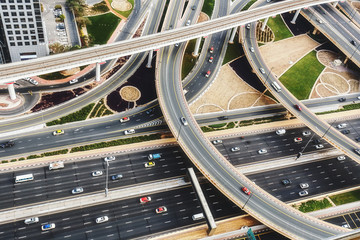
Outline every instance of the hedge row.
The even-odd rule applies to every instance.
[[[51,122],[49,122],[45,125],[50,126],[55,125],[62,124],[70,122],[80,121],[85,120],[93,108],[95,104],[93,103],[90,104],[78,111]]]

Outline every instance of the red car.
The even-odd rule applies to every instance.
[[[206,72],[205,77],[209,77],[211,73],[210,69],[209,71]]]
[[[147,196],[148,197],[144,197],[140,198],[140,203],[143,204],[151,201],[151,197]]]
[[[213,53],[214,47],[210,47],[209,52],[212,53]]]
[[[120,121],[121,123],[129,121],[131,119],[128,117],[124,117],[120,119]]]
[[[164,206],[162,206],[156,209],[156,213],[158,214],[162,213],[167,212],[167,208]]]
[[[244,187],[240,189],[245,193],[245,194],[250,195],[251,193],[252,192],[245,187]]]
[[[298,105],[296,103],[295,107],[298,111],[302,111],[302,108]]]
[[[304,140],[300,137],[296,137],[295,139],[294,137],[294,142],[302,142]]]

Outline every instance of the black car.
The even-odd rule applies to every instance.
[[[356,46],[356,42],[353,40],[351,40],[350,43],[355,46]]]
[[[116,181],[114,180],[119,180],[123,178],[123,175],[122,174],[119,174],[111,176],[111,180]]]
[[[8,142],[0,144],[1,149],[2,148],[6,148],[11,147],[15,145],[15,142],[13,141],[8,141]]]
[[[282,184],[286,186],[291,184],[292,183],[290,179],[283,179],[281,180]]]
[[[345,130],[341,130],[341,133],[345,134],[349,134],[350,132],[351,131],[347,129]]]
[[[217,118],[220,120],[227,120],[229,118],[226,116],[221,116]]]
[[[358,142],[360,142],[360,136],[359,136],[354,139]]]
[[[312,141],[316,144],[320,144],[321,142],[321,140],[320,139],[316,139]]]
[[[339,98],[338,101],[341,102],[345,102],[346,100],[346,98],[342,97],[343,98]]]

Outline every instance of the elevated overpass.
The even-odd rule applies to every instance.
[[[234,14],[193,25],[167,31],[147,36],[132,39],[124,41],[101,46],[44,57],[37,59],[1,65],[0,68],[0,84],[16,81],[21,78],[34,76],[38,75],[62,70],[74,67],[100,62],[107,60],[168,46],[180,42],[204,36],[217,32],[229,29],[275,15],[289,11],[320,4],[334,2],[330,0],[293,0],[289,1],[285,1],[251,10],[246,11]]]

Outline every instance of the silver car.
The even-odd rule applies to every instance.
[[[78,194],[83,192],[83,188],[81,187],[77,187],[72,190],[72,194]]]
[[[299,192],[299,196],[303,197],[301,196],[307,196],[308,195],[308,191],[306,190],[301,191]]]

